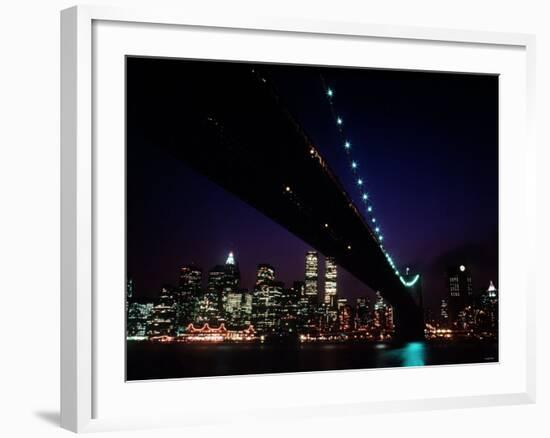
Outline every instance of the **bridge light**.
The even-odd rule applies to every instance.
[[[342,118],[338,117],[337,116],[337,121],[336,119],[337,125],[342,125],[343,121]]]
[[[399,275],[399,271],[397,270],[395,270],[395,274],[398,275]]]
[[[364,193],[363,192],[362,198],[365,202],[368,198],[368,194]]]
[[[332,97],[333,95],[334,94],[332,89],[330,87],[329,89],[328,87],[327,92],[328,97]]]
[[[379,236],[379,240],[382,241],[383,239],[383,235],[380,234]]]
[[[352,161],[351,166],[354,170],[355,169],[357,168],[357,163],[354,161]]]
[[[358,179],[357,184],[358,182],[359,187],[360,186],[363,184],[363,180],[362,179]]]
[[[344,144],[344,147],[347,149],[349,149],[351,146],[350,142],[348,141],[347,140]]]
[[[376,223],[376,218],[372,218],[372,223]]]
[[[376,227],[375,230],[376,233],[379,233],[380,232],[380,228],[378,227]]]
[[[369,205],[367,208],[368,213],[369,212],[372,212],[372,206]]]

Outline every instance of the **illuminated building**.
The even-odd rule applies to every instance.
[[[366,297],[360,297],[356,299],[356,313],[355,317],[356,321],[356,328],[363,328],[368,327],[370,323],[372,318],[370,305],[370,300]]]
[[[252,324],[252,312],[253,298],[253,294],[249,292],[242,292],[241,311],[241,323],[247,325]]]
[[[225,320],[224,310],[228,294],[238,292],[240,280],[240,272],[237,264],[235,260],[233,252],[229,252],[225,265],[217,265],[208,271],[208,283],[206,292],[199,302],[198,317],[194,319],[198,323],[203,323],[208,322],[212,324],[216,324]]]
[[[260,286],[261,284],[268,283],[272,283],[275,279],[275,270],[271,265],[267,264],[259,264],[257,268],[256,286]]]
[[[281,304],[283,292],[283,284],[274,280],[275,276],[274,270],[270,271],[268,276],[263,276],[266,272],[265,265],[259,265],[257,278],[261,278],[254,289],[252,300],[252,320],[256,329],[259,333],[267,333],[275,331],[280,321],[282,306]]]
[[[298,311],[300,296],[300,291],[293,288],[284,288],[281,297],[280,322],[278,329],[280,333],[289,334],[297,334],[299,324],[298,315]]]
[[[317,319],[318,287],[318,254],[314,251],[309,251],[306,254],[305,271],[304,293],[300,300],[299,309],[299,325],[304,332],[310,332],[316,329]]]
[[[324,304],[334,307],[337,293],[337,266],[333,257],[326,257],[325,276],[325,285]]]
[[[240,324],[241,318],[241,311],[242,305],[243,293],[239,292],[229,292],[226,297],[224,304],[224,308],[225,318],[229,325],[234,326]]]
[[[188,265],[181,267],[180,272],[179,283],[180,289],[195,296],[200,296],[202,289],[202,269],[191,265]]]
[[[448,269],[447,275],[448,285],[448,312],[450,325],[453,325],[458,322],[458,315],[463,309],[472,304],[473,293],[472,280],[469,269],[464,265],[460,265]]]
[[[127,296],[126,294],[127,301],[130,301],[133,296],[134,284],[132,279],[129,279],[127,283]]]
[[[195,320],[196,314],[199,307],[200,300],[204,298],[202,288],[202,269],[191,265],[187,265],[180,268],[179,286],[176,293],[177,319],[178,332],[180,332],[186,325]]]
[[[197,304],[196,314],[194,320],[195,322],[200,324],[207,323],[217,324],[221,316],[222,297],[223,293],[225,274],[225,270],[223,265],[217,265],[209,270],[208,277],[207,288],[205,292],[200,298]]]
[[[477,325],[477,331],[485,336],[496,337],[498,333],[498,291],[491,280],[487,290],[482,292],[479,298],[479,302],[478,306],[479,310]]]
[[[309,297],[316,302],[318,293],[318,257],[317,252],[313,251],[308,251],[306,254],[305,279],[305,295]]]
[[[441,300],[440,312],[440,316],[439,325],[442,327],[448,327],[449,325],[449,321],[448,304],[447,300],[443,299],[444,300]]]
[[[127,330],[127,339],[132,340],[142,340],[147,339],[147,331],[150,320],[153,307],[153,303],[147,303],[143,304],[135,302],[129,304],[126,328]]]
[[[391,305],[387,304],[380,293],[381,292],[376,292],[376,301],[374,305],[373,324],[373,330],[379,339],[385,339],[393,333],[394,329],[393,313],[393,309]]]
[[[173,291],[168,287],[163,287],[157,304],[153,306],[151,313],[151,322],[148,328],[148,334],[149,338],[168,337],[176,336],[176,305]]]
[[[238,265],[235,260],[233,252],[230,252],[227,258],[226,263],[224,266],[224,278],[223,293],[225,294],[236,291],[239,286],[240,280],[240,273]]]
[[[310,301],[308,297],[305,293],[305,282],[301,281],[294,281],[293,285],[293,289],[298,297],[297,310],[297,322],[298,330],[302,332],[308,331],[308,328],[313,321],[310,318]]]
[[[351,331],[353,327],[353,323],[352,308],[348,303],[346,298],[341,298],[337,300],[337,307],[338,329],[344,332]]]
[[[126,299],[125,306],[126,312],[128,312],[130,300],[132,299],[134,286],[132,278],[127,281]]]

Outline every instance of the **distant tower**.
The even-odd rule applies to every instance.
[[[325,286],[324,303],[328,305],[335,305],[335,301],[337,293],[337,266],[333,257],[326,257],[325,278]]]
[[[313,251],[308,251],[306,254],[305,279],[305,295],[312,299],[316,298],[318,293],[317,285],[318,283],[318,257],[317,252]]]
[[[224,286],[223,290],[224,294],[237,291],[235,290],[239,287],[240,279],[240,273],[238,265],[235,260],[233,252],[229,252],[224,269],[225,273],[224,280]]]
[[[482,293],[479,299],[479,305],[478,305],[480,312],[478,320],[478,328],[493,336],[498,336],[498,291],[491,280],[488,289]]]
[[[448,282],[448,290],[449,294],[448,299],[448,305],[449,319],[452,326],[457,320],[458,314],[464,310],[464,308],[472,303],[473,294],[472,279],[469,269],[464,265],[460,265],[448,269],[448,274],[447,278]]]

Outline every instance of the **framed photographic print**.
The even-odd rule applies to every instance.
[[[531,136],[534,40],[532,36],[353,24],[168,14],[77,6],[62,12],[62,426],[75,431],[195,424],[211,420],[213,411],[220,422],[239,416],[303,416],[530,402],[534,400],[533,287],[529,279],[534,227],[534,147]],[[209,401],[230,395],[232,404],[216,408]]]

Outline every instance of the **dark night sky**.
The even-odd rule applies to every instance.
[[[445,275],[447,266],[461,263],[470,266],[475,290],[486,286],[491,278],[498,285],[498,78],[492,76],[376,70],[263,65],[264,70],[288,109],[317,147],[352,198],[360,205],[359,194],[352,178],[322,86],[320,74],[335,92],[334,103],[343,120],[347,136],[353,144],[354,153],[384,233],[386,246],[400,266],[410,266],[423,274],[423,289],[427,304],[435,306],[446,291]],[[136,123],[129,116],[127,152],[127,253],[128,275],[135,280],[137,296],[155,296],[163,283],[177,284],[179,266],[193,262],[205,270],[224,262],[228,252],[233,250],[240,267],[244,287],[250,288],[254,280],[256,264],[266,262],[275,266],[278,278],[288,284],[304,277],[304,254],[310,247],[277,224],[171,156],[154,142],[144,140]],[[368,294],[368,287],[341,270],[338,287],[342,296],[353,297]],[[155,86],[140,77],[141,59],[128,59],[128,81],[140,78],[140,87]],[[224,63],[209,63],[223,74]]]

